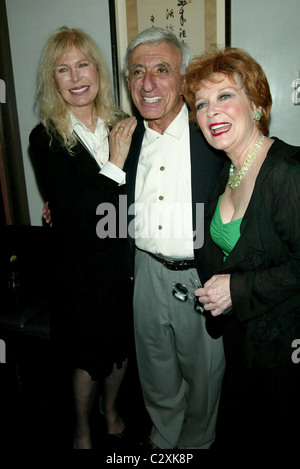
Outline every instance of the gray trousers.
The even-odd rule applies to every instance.
[[[172,296],[172,285],[175,280],[192,286],[191,276],[198,278],[196,268],[185,271],[173,271],[166,268],[147,254],[136,249],[134,301],[134,315],[135,335],[138,367],[145,404],[153,423],[151,438],[155,445],[162,449],[180,448],[208,449],[214,441],[217,414],[225,363],[222,339],[212,339],[208,334],[205,327],[205,317],[194,310],[194,304],[188,301],[182,302]]]

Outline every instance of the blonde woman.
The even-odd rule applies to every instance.
[[[63,27],[49,38],[45,46],[40,65],[37,96],[40,104],[40,122],[32,131],[30,137],[31,150],[35,160],[37,176],[50,207],[53,224],[53,230],[61,241],[61,248],[57,261],[57,295],[60,299],[57,311],[52,318],[52,334],[67,372],[70,367],[74,370],[73,382],[76,422],[75,427],[74,448],[91,449],[92,443],[89,419],[98,381],[103,380],[104,392],[103,411],[106,418],[108,434],[122,436],[125,425],[116,408],[116,401],[126,368],[132,344],[131,314],[132,308],[131,286],[126,259],[126,240],[106,237],[102,239],[96,235],[96,227],[100,217],[96,215],[97,206],[104,202],[115,203],[124,177],[123,167],[136,123],[135,118],[128,118],[118,123],[124,116],[115,105],[111,93],[110,78],[106,64],[98,47],[86,33],[78,29]],[[112,133],[114,140],[109,156],[108,134],[115,123]],[[122,308],[119,304],[118,298],[122,298]]]

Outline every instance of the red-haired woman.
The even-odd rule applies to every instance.
[[[196,294],[210,317],[210,327],[221,327],[226,357],[226,367],[220,411],[220,429],[216,439],[227,448],[263,448],[269,444],[275,447],[291,447],[296,440],[295,428],[299,421],[300,365],[293,361],[293,348],[300,334],[300,148],[289,145],[275,137],[269,138],[268,126],[272,99],[267,79],[260,65],[245,51],[235,48],[226,48],[222,50],[214,49],[195,59],[188,67],[184,94],[193,114],[209,144],[217,149],[225,151],[229,159],[225,164],[218,183],[213,192],[207,216],[208,228],[205,240],[207,258],[216,273]]]

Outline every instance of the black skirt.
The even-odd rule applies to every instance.
[[[115,363],[120,367],[124,359],[130,357],[134,350],[132,300],[133,290],[133,283],[129,276],[125,244],[118,239],[110,245],[106,246],[105,250],[75,259],[63,259],[59,265],[56,286],[57,294],[52,316],[51,329],[51,336],[56,348],[56,356],[60,356],[60,365],[68,367],[84,369],[91,375],[92,379],[104,378],[110,374]]]

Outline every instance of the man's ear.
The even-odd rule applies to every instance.
[[[126,78],[128,90],[130,91],[131,90],[130,85],[130,81],[128,77]]]
[[[180,96],[183,96],[183,90],[182,92],[184,85],[185,87],[185,81],[186,83],[185,75],[182,82]]]

